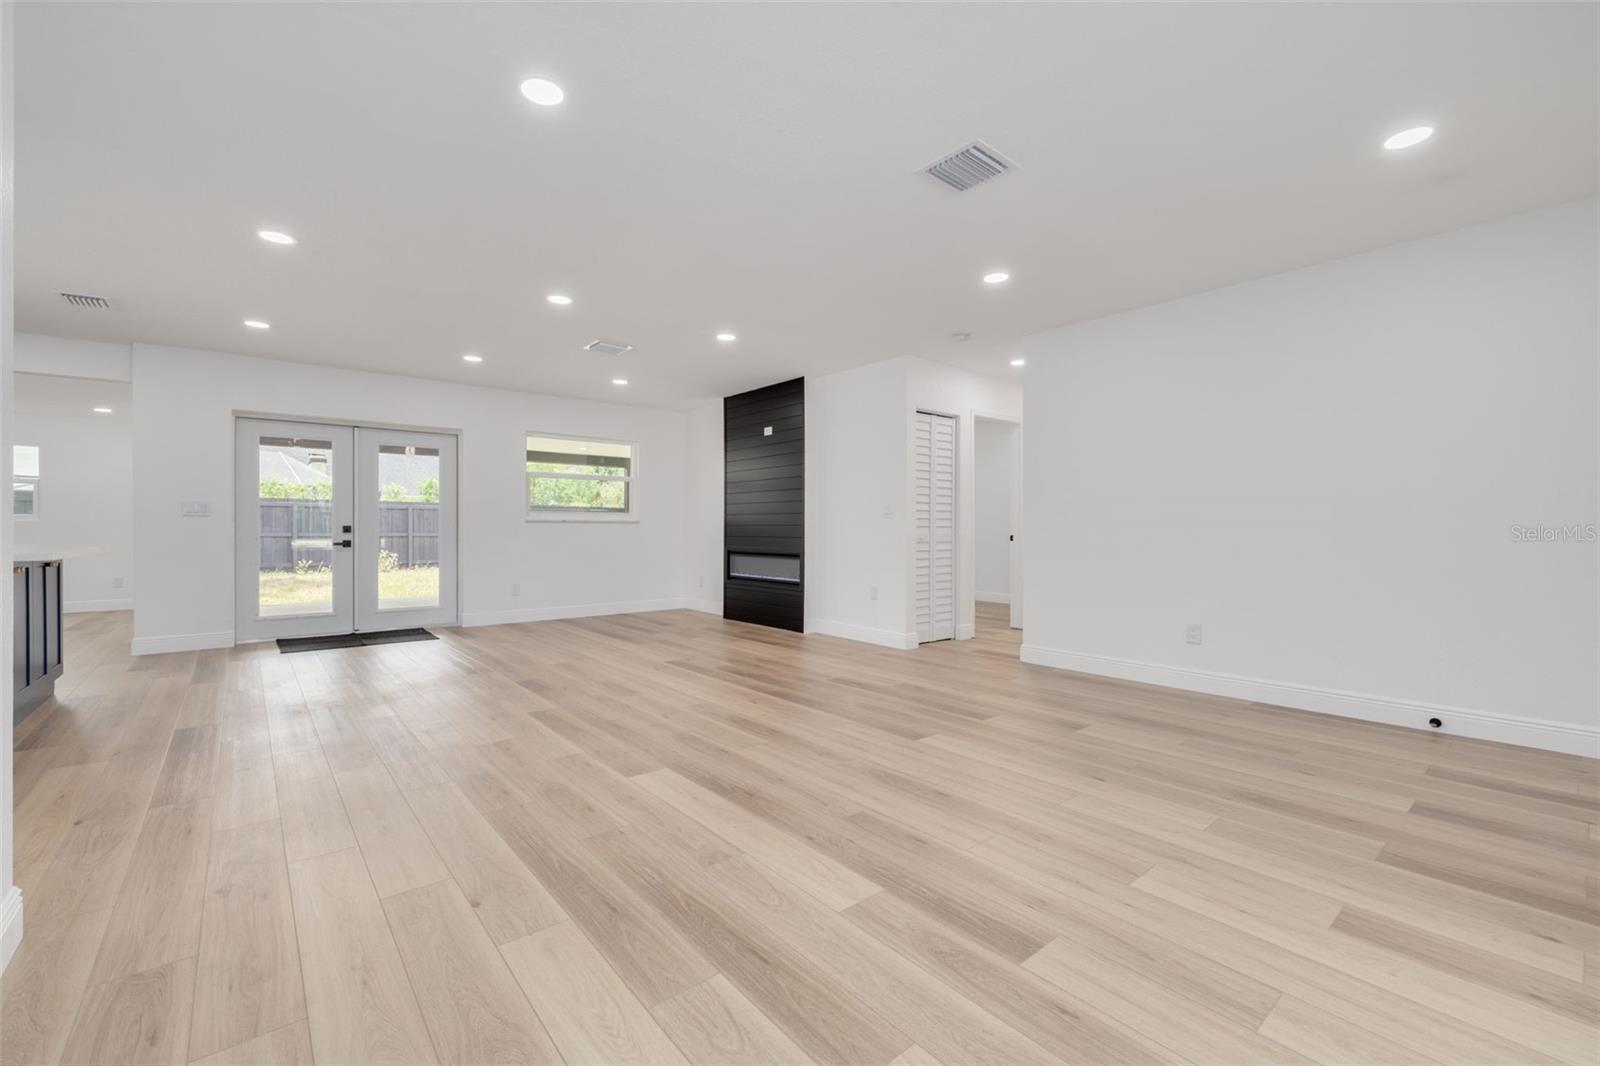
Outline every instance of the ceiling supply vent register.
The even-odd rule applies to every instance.
[[[109,310],[111,306],[109,301],[103,297],[85,294],[60,292],[59,296],[68,304],[81,309],[94,310]]]
[[[958,191],[965,191],[1005,173],[1013,166],[991,148],[979,142],[973,143],[945,157],[925,168],[925,173]]]

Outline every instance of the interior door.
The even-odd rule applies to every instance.
[[[354,521],[354,433],[350,427],[308,423],[239,419],[236,428],[236,638],[243,641],[351,632],[354,616],[352,540]]]
[[[357,489],[355,561],[356,575],[356,630],[371,631],[456,623],[457,619],[457,439],[453,436],[361,427],[355,430]]]
[[[915,521],[916,530],[915,597],[916,626],[919,643],[955,638],[956,419],[920,411],[916,415],[914,441]]]

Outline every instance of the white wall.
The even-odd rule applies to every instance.
[[[979,418],[975,428],[975,595],[978,602],[1008,603],[1011,589],[1010,570],[1012,508],[1016,476],[1015,436],[1019,431],[1015,424]]]
[[[133,355],[134,530],[135,652],[143,653],[228,645],[233,641],[233,429],[235,412],[460,430],[460,537],[462,621],[468,625],[687,606],[688,417],[681,412],[575,400],[214,353],[135,345]],[[623,523],[525,522],[524,439],[527,430],[634,440],[640,448],[634,495],[639,521]],[[182,501],[209,501],[210,518],[181,518]]]
[[[131,381],[132,345],[124,343],[109,343],[18,332],[15,337],[15,368],[17,372],[44,374],[61,377],[83,378],[125,382]]]
[[[37,519],[16,521],[13,530],[16,554],[58,556],[64,560],[65,611],[132,609],[133,468],[131,423],[125,417],[69,416],[18,412],[14,421],[14,442],[41,448],[41,473]]]
[[[0,484],[10,485],[11,468],[14,317],[13,286],[14,188],[14,4],[0,4]],[[9,578],[0,583],[0,638],[7,653],[0,655],[0,972],[11,959],[23,935],[23,899],[13,877],[14,818],[12,780],[13,694],[13,606],[12,583]],[[0,522],[0,571],[9,574],[14,556],[10,522]]]
[[[1596,542],[1518,543],[1511,527],[1597,522],[1597,208],[1593,199],[1478,226],[1041,335],[1029,340],[1024,475],[1028,613],[1024,660],[1417,727],[1436,713],[1450,732],[1589,754],[1600,754]],[[1204,644],[1185,644],[1185,624],[1204,624]]]
[[[910,409],[908,402],[911,359],[896,359],[806,380],[806,630],[900,648],[915,647],[916,637],[909,615],[911,522],[909,469]]]
[[[689,461],[688,483],[689,519],[688,537],[690,596],[696,609],[720,615],[723,607],[725,468],[724,413],[723,401],[719,399],[699,405],[689,412],[687,429]]]

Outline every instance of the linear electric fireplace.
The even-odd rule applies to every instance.
[[[800,580],[800,560],[797,556],[781,555],[769,555],[729,552],[728,557],[728,576],[751,580],[798,584]]]
[[[803,378],[725,398],[725,537],[724,618],[797,631],[804,630],[804,382]]]

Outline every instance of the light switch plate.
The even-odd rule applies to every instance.
[[[185,501],[180,504],[180,512],[182,517],[210,517],[210,501]]]

